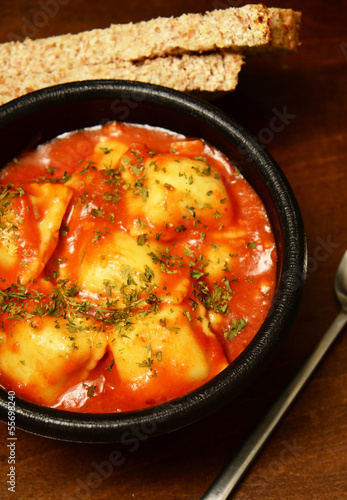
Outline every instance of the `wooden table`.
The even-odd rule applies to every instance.
[[[0,495],[2,499],[135,499],[140,500],[199,499],[218,473],[320,338],[339,310],[333,289],[334,272],[347,245],[347,13],[346,2],[326,2],[322,0],[266,2],[269,6],[288,7],[303,11],[302,46],[296,55],[249,61],[242,70],[238,88],[234,93],[214,102],[265,141],[268,149],[278,162],[291,184],[300,205],[307,232],[309,259],[308,278],[301,307],[287,340],[265,372],[240,396],[218,412],[187,428],[156,438],[140,437],[136,445],[93,445],[59,442],[17,431],[16,466],[16,496],[7,490],[8,455],[6,447],[7,427],[1,423],[0,472]],[[347,339],[345,331],[335,344],[252,467],[234,496],[235,500],[280,499],[347,499]],[[107,26],[112,22],[129,22],[190,12],[198,12],[247,3],[229,0],[168,0],[161,2],[150,0],[84,2],[78,0],[1,0],[0,42],[6,42],[13,35],[39,37]],[[263,132],[271,129],[271,119],[276,112],[289,113],[291,118],[282,131]],[[118,450],[124,459],[121,465],[110,468],[106,465],[113,450]]]

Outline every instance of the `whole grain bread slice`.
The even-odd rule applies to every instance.
[[[298,46],[300,45],[299,38],[302,16],[301,12],[295,11],[291,9],[269,8],[270,18],[270,26],[271,38],[270,47],[285,51],[296,51]]]
[[[30,75],[10,76],[3,74],[0,80],[0,105],[27,93],[53,85],[76,81],[96,79],[114,79],[138,81],[161,85],[187,92],[202,91],[202,92],[229,91],[234,90],[238,82],[238,75],[243,63],[243,56],[240,54],[224,51],[210,54],[160,57],[136,62],[126,61],[116,61],[108,64],[78,65],[71,69],[61,68],[51,72],[34,73]]]
[[[34,40],[27,39],[22,42],[10,42],[0,45],[0,71],[8,76],[27,75],[48,72],[73,70],[75,66],[85,65],[108,64],[118,60],[135,61],[147,58],[162,57],[187,53],[198,53],[215,51],[219,49],[230,49],[238,51],[246,48],[250,51],[262,47],[271,47],[273,51],[278,45],[283,49],[294,50],[297,24],[290,25],[290,9],[281,15],[282,9],[269,9],[262,5],[247,5],[243,7],[216,10],[202,14],[185,14],[179,17],[159,18],[144,22],[113,25],[105,29],[97,29],[76,34],[69,34]],[[282,23],[285,29],[281,29]]]

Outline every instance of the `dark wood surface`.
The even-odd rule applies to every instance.
[[[18,430],[16,452],[16,494],[7,491],[8,451],[6,447],[7,426],[0,424],[0,497],[4,499],[107,499],[142,500],[199,499],[232,454],[242,442],[340,311],[333,290],[334,273],[347,244],[347,1],[278,1],[266,5],[292,8],[303,11],[302,45],[296,55],[250,60],[242,70],[238,88],[234,93],[217,100],[215,104],[240,122],[266,143],[267,148],[278,162],[291,184],[301,208],[307,234],[309,258],[308,278],[301,306],[289,335],[275,358],[255,383],[223,409],[191,426],[164,436],[148,439],[142,435],[136,444],[87,445],[66,443],[35,436]],[[344,331],[281,423],[235,493],[235,500],[280,499],[347,499],[347,337]],[[246,2],[226,0],[201,1],[189,0],[140,0],[87,2],[80,0],[2,0],[0,6],[0,42],[25,35],[41,37],[107,26],[111,23],[145,20],[161,15],[166,16],[242,5]],[[272,116],[279,112],[290,114],[284,129],[270,133]],[[109,456],[116,449],[123,457],[121,465],[110,466]],[[45,8],[51,14],[41,15]]]

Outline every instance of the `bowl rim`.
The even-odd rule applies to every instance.
[[[48,107],[54,107],[76,101],[111,99],[119,96],[136,97],[137,101],[171,108],[188,114],[195,119],[207,122],[216,132],[233,141],[256,167],[268,189],[275,185],[275,191],[270,193],[279,217],[285,243],[282,269],[273,309],[251,342],[232,364],[211,380],[189,393],[162,404],[132,412],[96,414],[68,412],[38,405],[16,397],[16,425],[25,431],[43,436],[67,441],[97,443],[122,442],[132,438],[139,430],[149,436],[162,434],[189,425],[220,408],[242,391],[264,368],[288,331],[300,302],[306,275],[307,250],[304,227],[299,207],[288,181],[274,159],[254,135],[216,106],[201,99],[172,89],[151,84],[120,80],[94,80],[57,85],[33,92],[0,106],[0,135],[4,128],[29,115]],[[7,423],[8,399],[7,391],[0,387],[0,419]],[[231,381],[234,388],[230,389]]]

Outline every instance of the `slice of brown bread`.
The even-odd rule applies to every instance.
[[[35,40],[27,39],[23,42],[11,42],[0,45],[0,104],[31,91],[55,84],[72,81],[94,79],[126,79],[154,83],[189,92],[204,92],[229,91],[235,88],[243,61],[242,52],[248,55],[266,51],[295,51],[299,43],[298,36],[302,14],[289,9],[267,8],[262,5],[247,5],[240,8],[231,8],[199,14],[185,14],[177,18],[159,18],[134,24],[112,25],[108,28]],[[236,50],[240,53],[231,53]]]
[[[277,49],[287,51],[296,51],[298,46],[300,45],[299,39],[299,35],[301,24],[302,15],[301,12],[294,11],[290,9],[269,8],[270,16],[270,24],[271,38],[270,47],[274,47]]]
[[[226,49],[241,50],[246,48],[250,50],[270,46],[274,51],[279,43],[281,48],[294,49],[297,23],[290,24],[290,10],[286,10],[282,17],[281,13],[282,9],[269,9],[261,5],[248,5],[238,8],[231,8],[198,14],[185,14],[176,18],[159,18],[144,22],[113,25],[105,29],[97,29],[76,34],[69,34],[34,40],[27,39],[22,42],[10,42],[0,45],[0,71],[8,76],[24,75],[65,70],[71,70],[78,65],[108,64],[117,60],[140,60],[146,58],[161,57],[186,53],[200,53]],[[280,29],[283,22],[284,30]]]
[[[72,69],[61,68],[51,72],[34,73],[30,75],[8,76],[3,74],[0,80],[0,105],[27,93],[52,85],[75,81],[95,79],[115,79],[139,81],[161,85],[188,92],[201,91],[205,92],[226,91],[234,90],[238,81],[238,75],[243,63],[243,55],[222,50],[222,53],[216,53],[197,55],[171,56],[149,59],[137,62],[123,61],[117,61],[113,63],[89,65],[79,65]]]

